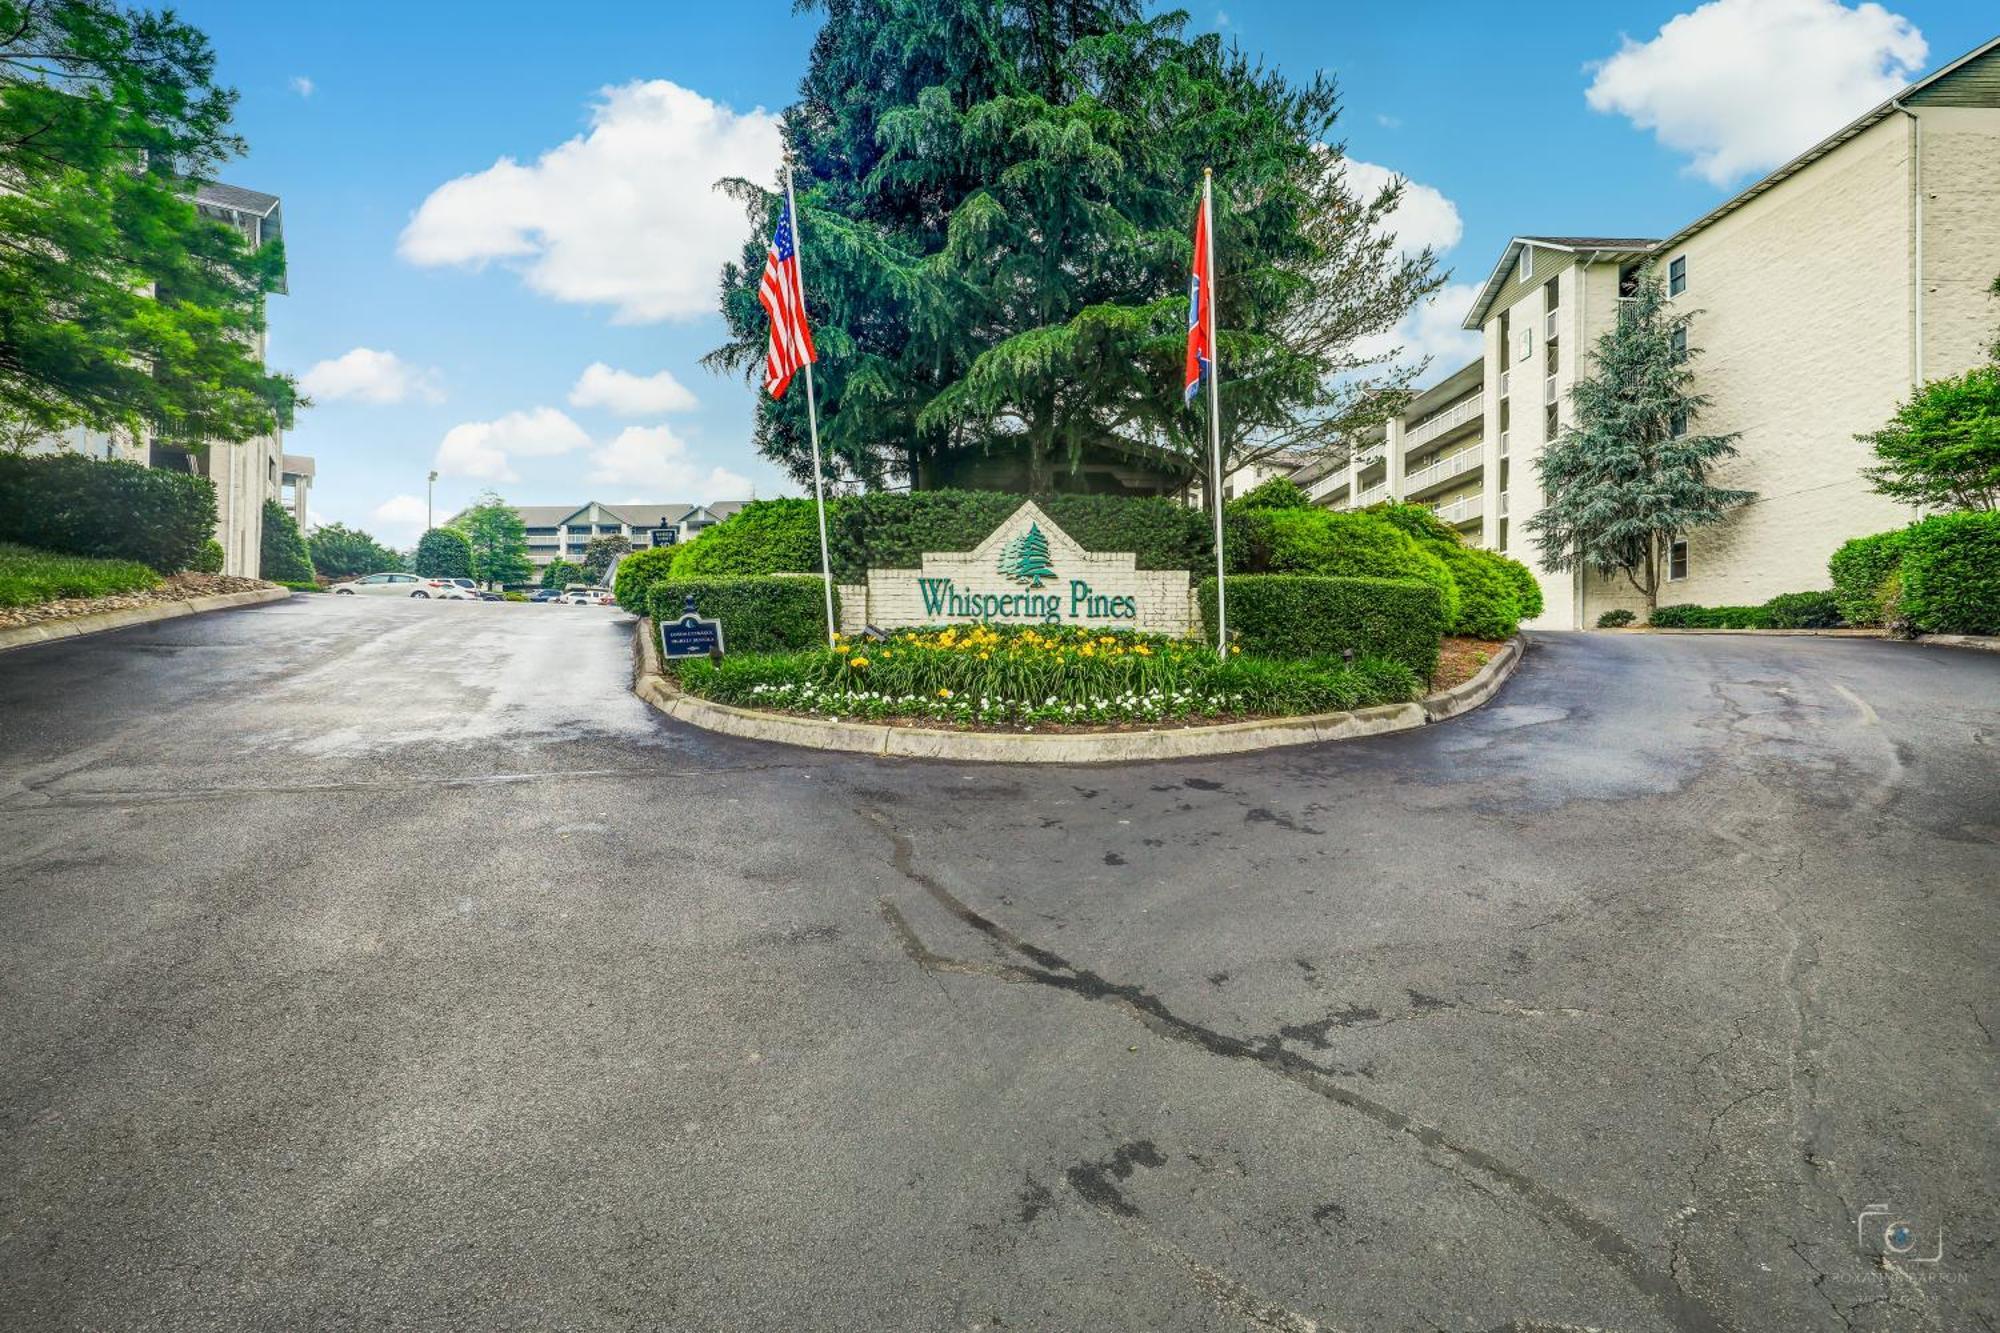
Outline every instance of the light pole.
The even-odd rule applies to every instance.
[[[433,470],[428,473],[427,484],[426,511],[426,531],[431,530],[433,523],[432,518],[434,485],[439,475],[437,471]]]

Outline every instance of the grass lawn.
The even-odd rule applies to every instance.
[[[0,607],[29,606],[63,598],[88,598],[152,589],[162,582],[161,576],[149,567],[132,561],[73,556],[0,542]]]

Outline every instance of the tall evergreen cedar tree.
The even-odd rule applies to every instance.
[[[168,12],[131,11],[107,0],[0,0],[0,238],[0,445],[17,447],[70,426],[158,435],[196,447],[204,440],[241,441],[289,424],[297,398],[290,378],[266,372],[256,353],[265,297],[282,279],[283,253],[275,240],[253,251],[240,231],[197,214],[195,187],[246,146],[229,128],[236,93],[213,84],[214,56],[205,37]]]
[[[1207,418],[1181,397],[1190,246],[1203,166],[1214,168],[1223,436],[1229,467],[1276,454],[1308,457],[1395,409],[1415,371],[1359,349],[1443,282],[1429,250],[1405,256],[1382,225],[1400,197],[1400,182],[1364,200],[1349,188],[1334,131],[1340,107],[1330,80],[1297,87],[1208,37],[1186,38],[1184,13],[1146,17],[1135,0],[798,0],[827,15],[783,135],[796,161],[806,302],[814,328],[826,477],[849,486],[938,485],[956,458],[1019,453],[1032,493],[1074,488],[1073,467],[1086,448],[1106,448],[1188,481],[1205,472]],[[772,182],[731,181],[752,222],[742,264],[725,267],[720,304],[731,334],[706,363],[760,381],[769,327],[755,294],[782,197]],[[811,476],[804,394],[796,389],[781,400],[759,399],[758,448],[803,483]]]
[[[1662,564],[1672,540],[1722,519],[1730,509],[1754,498],[1755,493],[1712,486],[1706,478],[1715,461],[1735,455],[1734,435],[1700,435],[1693,430],[1709,398],[1695,391],[1691,363],[1700,353],[1685,342],[1694,311],[1676,311],[1651,264],[1641,269],[1632,295],[1621,301],[1615,326],[1596,341],[1594,376],[1579,378],[1570,392],[1576,418],[1535,464],[1547,504],[1525,523],[1548,567],[1565,571],[1587,566],[1605,577],[1622,575],[1644,599],[1649,614],[1657,606]]]
[[[452,525],[464,533],[470,545],[471,578],[490,587],[528,581],[533,574],[525,526],[517,511],[490,490],[477,497],[472,505],[454,520]]]
[[[607,571],[619,559],[633,550],[631,541],[623,535],[615,534],[593,537],[584,550],[583,569],[589,580],[595,582],[603,582]]]

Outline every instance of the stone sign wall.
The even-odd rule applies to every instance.
[[[883,628],[980,621],[1002,624],[1073,625],[1180,635],[1188,632],[1194,621],[1189,571],[1137,570],[1134,553],[1086,552],[1029,500],[997,527],[977,548],[965,553],[923,553],[921,569],[870,569],[865,586],[843,587],[843,628],[854,633],[867,623]]]

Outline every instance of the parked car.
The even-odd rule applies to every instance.
[[[544,588],[535,591],[531,594],[529,600],[533,603],[546,603],[559,601],[562,596],[561,590]]]
[[[380,595],[428,598],[435,594],[435,581],[425,579],[413,574],[401,573],[379,573],[332,585],[329,591],[337,595]]]
[[[505,595],[501,592],[489,590],[478,590],[477,595],[481,601],[502,602],[506,600]]]
[[[467,588],[452,580],[440,580],[437,587],[433,589],[432,596],[437,599],[448,600],[478,601],[482,599],[476,588]]]
[[[565,604],[580,605],[605,605],[612,601],[611,595],[605,590],[593,585],[571,584],[566,586],[557,600]]]

